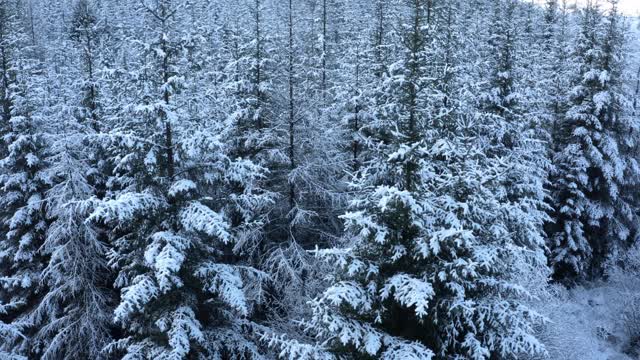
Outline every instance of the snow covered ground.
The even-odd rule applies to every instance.
[[[541,336],[546,343],[550,358],[556,360],[624,360],[639,359],[640,355],[633,343],[626,325],[625,315],[633,304],[634,295],[638,294],[638,288],[629,288],[615,282],[592,284],[588,287],[580,287],[570,290],[556,288],[552,298],[545,300],[541,305],[541,310],[551,321],[542,332]]]
[[[568,290],[561,285],[553,285],[541,291],[536,306],[538,311],[545,315],[549,320],[545,327],[540,329],[539,338],[545,342],[551,360],[625,360],[640,359],[640,245],[636,248],[622,258],[617,259],[616,263],[624,265],[624,269],[611,265],[607,273],[607,280],[576,287]]]
[[[640,250],[624,259],[634,264],[625,270],[618,269],[612,270],[608,280],[584,285],[568,290],[558,284],[542,290],[537,294],[540,298],[536,305],[537,309],[549,319],[549,323],[540,331],[539,337],[545,342],[549,355],[548,359],[559,360],[640,360],[640,263]],[[630,62],[628,78],[630,86],[636,87],[637,70],[640,65],[640,18],[630,18]]]

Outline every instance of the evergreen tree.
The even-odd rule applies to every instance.
[[[6,150],[7,154],[0,163],[2,170],[0,180],[2,192],[2,227],[5,238],[0,243],[0,268],[2,272],[0,279],[0,308],[2,308],[2,317],[9,325],[1,326],[14,335],[19,332],[23,334],[12,339],[10,335],[1,347],[19,354],[32,356],[40,352],[40,346],[32,336],[39,330],[33,316],[33,307],[46,292],[46,288],[41,285],[42,273],[46,259],[40,250],[45,238],[48,227],[45,211],[46,192],[50,184],[46,172],[47,166],[46,157],[48,146],[44,132],[44,121],[41,110],[45,107],[43,89],[43,72],[41,64],[33,58],[32,48],[26,45],[22,26],[13,29],[12,34],[16,45],[22,44],[22,50],[14,52],[10,64],[12,83],[7,90],[10,95],[10,115],[8,119],[8,132],[4,134],[3,141],[8,145]],[[21,26],[16,21],[13,26]]]
[[[556,279],[566,284],[604,278],[603,264],[626,261],[627,247],[637,242],[638,129],[635,84],[626,84],[639,70],[627,57],[632,54],[616,0],[602,5],[592,2],[496,0],[141,0],[136,2],[116,0],[0,0],[0,327],[0,359],[128,358],[195,359],[518,359],[545,356],[534,327],[541,318],[529,306],[536,303],[532,294],[546,292],[552,264]]]
[[[41,359],[69,359],[77,356],[96,359],[102,358],[102,348],[110,341],[111,305],[109,286],[109,270],[107,266],[107,245],[102,239],[100,230],[85,221],[93,209],[95,190],[86,177],[92,173],[93,168],[82,160],[82,134],[67,133],[63,141],[55,141],[52,146],[51,155],[46,159],[52,165],[47,172],[47,177],[52,183],[51,189],[47,191],[46,205],[48,228],[41,251],[49,257],[48,263],[42,274],[42,280],[47,286],[47,291],[40,301],[34,313],[39,328],[36,337],[43,349],[41,355]]]
[[[620,77],[623,65],[623,35],[621,31],[621,21],[615,3],[606,18],[598,4],[590,2],[580,13],[580,32],[577,36],[571,59],[575,64],[572,89],[568,100],[567,109],[560,126],[559,143],[554,158],[556,170],[552,177],[555,226],[550,236],[550,244],[556,277],[560,279],[588,277],[596,276],[601,273],[604,260],[619,248],[624,248],[634,237],[637,220],[633,198],[628,196],[625,189],[635,186],[638,178],[638,165],[631,150],[635,146],[637,126],[635,119],[626,115],[627,104]]]
[[[110,226],[113,230],[114,251],[110,255],[110,264],[119,271],[115,286],[121,289],[121,300],[115,311],[115,319],[126,335],[108,346],[110,352],[131,357],[184,359],[188,357],[203,358],[223,358],[231,356],[260,357],[258,350],[249,338],[250,318],[256,304],[262,301],[262,285],[267,276],[251,266],[242,248],[237,248],[243,226],[250,224],[253,205],[261,202],[261,197],[252,193],[252,183],[262,177],[262,169],[246,160],[230,158],[223,141],[231,131],[224,122],[199,117],[191,118],[183,105],[192,99],[184,98],[182,91],[186,78],[185,70],[189,64],[186,46],[195,43],[177,30],[189,5],[164,0],[143,4],[149,32],[154,35],[150,42],[143,45],[143,58],[138,60],[148,65],[140,72],[156,75],[142,78],[143,102],[134,107],[132,117],[110,135],[120,150],[112,183],[119,188],[112,196],[102,201],[89,217],[92,221]],[[228,196],[232,188],[245,189],[240,195]],[[242,218],[233,223],[229,217],[233,214],[242,214]]]
[[[16,46],[15,39],[16,16],[10,7],[9,1],[2,1],[0,4],[0,69],[1,73],[0,92],[0,96],[2,115],[2,123],[6,125],[9,122],[11,109],[10,96],[9,90],[12,79],[10,70],[14,55],[13,53]]]
[[[46,293],[38,302],[33,315],[39,329],[34,337],[42,349],[39,356],[44,359],[68,359],[76,356],[99,359],[103,357],[102,349],[109,342],[111,334],[112,291],[110,291],[110,272],[107,266],[107,247],[104,231],[85,221],[93,209],[95,196],[104,192],[104,184],[98,184],[99,178],[108,175],[108,169],[99,167],[98,148],[93,135],[99,128],[96,82],[94,78],[94,56],[97,51],[95,26],[97,21],[89,2],[82,0],[75,4],[70,35],[71,40],[80,44],[85,77],[78,87],[81,91],[79,97],[71,96],[69,100],[78,104],[71,103],[60,107],[57,113],[48,114],[49,119],[59,119],[60,126],[50,126],[47,177],[50,184],[45,201],[48,229],[40,251],[47,256],[48,262],[42,273],[42,281],[46,286]],[[67,119],[68,114],[76,115]]]
[[[331,339],[328,347],[339,354],[357,354],[388,359],[395,358],[431,358],[434,352],[416,340],[429,335],[421,325],[420,315],[415,316],[411,309],[415,304],[420,314],[432,295],[431,285],[418,272],[414,273],[410,253],[417,239],[424,235],[421,221],[424,184],[420,167],[423,161],[425,128],[426,83],[422,71],[426,62],[427,36],[427,15],[426,4],[419,1],[406,6],[412,17],[404,22],[403,45],[406,51],[402,65],[392,69],[391,76],[385,83],[380,114],[385,117],[378,118],[366,129],[372,133],[367,145],[372,146],[371,159],[363,169],[353,189],[359,193],[353,203],[355,211],[345,214],[349,235],[351,251],[330,251],[330,255],[337,255],[337,263],[342,270],[333,284],[314,303],[313,317],[309,326],[323,338]],[[290,355],[300,351],[300,347],[291,347],[275,338],[271,344],[283,347]]]
[[[81,51],[83,63],[83,81],[80,87],[83,97],[82,106],[78,108],[81,113],[77,115],[80,119],[85,120],[91,123],[91,127],[97,132],[99,131],[99,113],[98,90],[96,78],[96,63],[99,34],[98,21],[92,7],[88,0],[79,0],[75,5],[73,10],[70,37],[82,51]]]
[[[368,142],[377,146],[381,159],[373,158],[356,183],[358,193],[352,211],[343,216],[347,227],[346,248],[321,251],[319,255],[339,267],[332,285],[313,302],[313,317],[303,325],[322,340],[317,346],[302,345],[282,338],[271,339],[271,344],[291,356],[323,357],[327,353],[391,359],[468,358],[475,359],[516,358],[528,353],[544,353],[544,346],[532,336],[534,325],[541,317],[520,303],[528,295],[512,275],[512,266],[526,262],[544,270],[543,240],[539,233],[545,213],[536,206],[541,204],[541,182],[532,174],[518,174],[528,176],[533,185],[511,184],[510,172],[515,163],[527,158],[505,158],[502,138],[496,138],[507,121],[495,113],[480,114],[473,110],[480,100],[466,89],[463,66],[460,62],[461,47],[455,35],[457,5],[430,8],[428,3],[410,2],[408,7],[411,17],[405,33],[406,60],[398,70],[391,68],[390,84],[397,83],[402,90],[388,93],[401,95],[395,103],[383,102],[392,109],[385,114],[401,116],[374,128],[379,131]],[[497,21],[504,21],[517,4],[500,3]],[[504,61],[512,43],[499,43],[496,57]],[[517,190],[533,190],[530,186],[537,186],[536,198],[529,198]],[[441,67],[428,70],[429,60],[442,63]],[[494,85],[499,88],[505,79],[497,75]],[[437,43],[441,51],[428,51]],[[506,109],[507,102],[503,100],[498,107]],[[429,21],[431,16],[445,21]]]

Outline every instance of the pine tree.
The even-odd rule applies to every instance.
[[[556,139],[561,119],[566,111],[567,95],[570,91],[570,65],[569,56],[570,38],[569,34],[573,28],[573,24],[570,20],[566,0],[560,4],[556,1],[549,1],[544,14],[544,26],[542,34],[542,42],[544,61],[545,63],[543,76],[548,79],[546,85],[542,87],[546,89],[549,95],[547,102],[549,109],[549,124],[545,127],[549,130],[552,147],[561,143],[560,139]]]
[[[459,357],[477,359],[516,358],[526,353],[544,353],[543,345],[532,336],[534,323],[540,320],[540,316],[520,303],[528,292],[514,280],[512,266],[528,263],[544,270],[540,228],[545,217],[540,205],[541,182],[532,179],[538,191],[533,199],[508,188],[512,164],[525,158],[508,159],[496,153],[502,145],[494,138],[503,129],[509,129],[504,119],[493,114],[481,115],[474,108],[483,102],[469,91],[460,57],[463,53],[455,34],[457,5],[429,8],[429,3],[410,2],[403,45],[406,49],[404,66],[392,67],[388,84],[398,84],[400,90],[387,93],[401,95],[392,103],[390,94],[383,103],[390,111],[380,113],[399,116],[385,124],[380,118],[369,142],[378,152],[356,183],[358,194],[353,203],[353,210],[344,215],[347,229],[346,248],[320,251],[320,256],[339,267],[331,286],[313,302],[313,317],[303,326],[320,338],[315,346],[304,345],[281,338],[271,339],[271,344],[291,356],[323,357],[327,353],[387,359],[414,358],[419,359]],[[504,52],[510,44],[501,43],[498,59],[504,59]],[[496,7],[513,11],[516,3]],[[495,86],[500,86],[505,79],[496,75]],[[442,66],[429,69],[427,64],[439,62]],[[447,21],[429,20],[430,16]]]
[[[190,5],[164,0],[143,4],[148,31],[153,35],[149,42],[142,45],[143,57],[137,60],[148,65],[140,72],[156,75],[142,78],[143,103],[133,107],[130,120],[109,135],[120,152],[113,160],[117,162],[112,183],[118,188],[111,197],[104,199],[90,216],[91,221],[110,226],[113,230],[114,251],[110,255],[110,264],[119,272],[115,286],[121,290],[121,300],[115,310],[115,320],[123,329],[125,335],[108,346],[108,351],[130,357],[183,359],[188,358],[224,358],[230,356],[257,358],[261,355],[250,339],[251,317],[255,305],[262,301],[262,286],[267,276],[251,266],[242,248],[237,248],[243,227],[251,221],[252,207],[237,211],[238,207],[260,203],[260,196],[252,193],[252,183],[262,177],[262,169],[247,160],[230,158],[224,141],[231,132],[226,123],[207,118],[190,116],[183,105],[191,100],[183,92],[189,60],[186,46],[195,43],[179,30]],[[230,215],[239,213],[244,217],[232,223]],[[232,188],[245,189],[243,193],[231,196]]]
[[[626,195],[626,190],[637,182],[637,164],[630,149],[634,148],[637,124],[633,118],[626,116],[626,98],[621,86],[621,74],[623,63],[622,50],[623,40],[619,15],[614,2],[611,12],[604,19],[603,10],[595,3],[591,2],[580,13],[580,32],[577,36],[571,59],[575,64],[572,89],[568,100],[567,109],[560,125],[558,150],[553,158],[557,169],[553,176],[554,218],[556,222],[550,237],[555,276],[560,279],[581,278],[595,276],[601,273],[604,260],[619,248],[623,248],[634,237],[636,220],[634,200]]]
[[[96,79],[96,56],[99,38],[99,34],[98,21],[92,7],[88,0],[79,0],[75,5],[72,16],[72,22],[70,32],[71,40],[75,42],[78,47],[82,49],[83,70],[83,82],[80,87],[83,94],[82,106],[78,109],[83,113],[78,114],[78,117],[91,123],[91,127],[97,132],[99,131],[99,114],[98,89]]]
[[[40,250],[45,238],[48,227],[45,211],[45,199],[49,184],[46,159],[48,146],[44,133],[44,121],[41,110],[45,107],[43,89],[43,72],[41,64],[33,57],[32,48],[26,45],[23,29],[18,21],[11,23],[13,27],[11,34],[15,45],[21,45],[21,51],[16,47],[11,59],[6,59],[10,69],[12,82],[7,90],[9,95],[10,113],[8,119],[8,131],[3,136],[3,141],[7,144],[6,155],[1,161],[2,173],[0,180],[2,192],[2,227],[5,238],[0,243],[0,268],[2,272],[0,279],[0,305],[2,316],[10,324],[1,326],[14,335],[18,332],[22,334],[16,337],[10,336],[2,345],[3,349],[17,354],[28,355],[38,354],[40,349],[33,336],[38,330],[32,313],[34,305],[45,291],[46,287],[41,286],[42,271],[46,260]]]
[[[265,230],[268,235],[269,251],[262,268],[272,275],[274,287],[274,301],[281,312],[300,313],[307,301],[317,293],[320,269],[307,251],[335,240],[342,229],[336,214],[344,203],[343,170],[346,166],[340,142],[334,141],[341,136],[340,127],[331,110],[323,107],[322,91],[321,60],[318,56],[318,43],[308,39],[318,39],[322,32],[322,23],[314,22],[314,3],[292,1],[281,3],[281,31],[275,40],[280,51],[275,54],[277,60],[273,81],[275,93],[281,94],[272,111],[276,115],[272,127],[277,136],[274,161],[269,167],[270,176],[268,189],[277,195],[272,218]],[[322,3],[318,1],[316,10],[322,15]],[[330,92],[327,86],[326,99],[330,98]],[[327,17],[329,13],[329,2],[327,2]],[[326,77],[330,75],[327,67]]]
[[[75,4],[70,35],[71,40],[80,44],[83,72],[86,76],[78,87],[81,91],[79,97],[71,96],[69,100],[79,102],[61,105],[59,112],[48,115],[50,119],[57,118],[62,125],[50,127],[47,177],[50,187],[44,200],[48,226],[47,232],[40,251],[49,259],[42,273],[42,281],[46,286],[46,292],[39,300],[32,316],[39,329],[34,336],[41,349],[39,355],[43,359],[68,359],[76,356],[99,359],[103,357],[102,349],[110,341],[111,329],[112,293],[109,289],[110,272],[107,266],[107,247],[104,230],[85,221],[94,208],[94,197],[104,192],[104,186],[98,178],[108,175],[108,169],[99,167],[99,154],[94,133],[99,129],[98,98],[93,63],[96,50],[97,35],[95,29],[97,21],[89,2],[82,0]],[[68,118],[69,113],[76,115]]]
[[[33,315],[39,327],[36,337],[42,348],[41,359],[69,359],[77,356],[98,359],[102,358],[102,349],[110,341],[112,300],[108,282],[110,272],[107,266],[107,245],[103,240],[100,229],[85,221],[93,210],[95,189],[87,178],[94,169],[82,159],[82,134],[66,134],[64,141],[57,141],[52,145],[51,154],[46,160],[53,165],[47,171],[47,177],[53,184],[47,192],[46,205],[48,229],[41,251],[49,257],[48,263],[42,274],[42,280],[47,286],[47,291],[38,304]]]
[[[522,23],[518,16],[520,8],[516,1],[509,1],[493,3],[493,17],[488,40],[490,59],[486,73],[489,77],[488,85],[480,95],[482,116],[486,119],[487,125],[484,130],[487,142],[487,154],[509,164],[503,176],[502,185],[494,191],[505,196],[504,201],[513,205],[511,230],[523,241],[522,245],[529,246],[533,249],[537,249],[543,244],[543,234],[539,229],[547,219],[543,211],[547,209],[544,202],[546,195],[544,188],[550,163],[547,157],[547,149],[544,143],[549,137],[544,128],[540,129],[543,123],[540,119],[541,108],[529,95],[537,91],[524,73],[532,71],[530,67],[524,64],[518,56],[519,48],[525,43],[518,25]]]
[[[11,71],[12,66],[16,60],[18,43],[17,28],[19,26],[17,14],[14,13],[16,9],[11,7],[10,1],[2,1],[0,4],[0,105],[2,125],[1,129],[3,134],[7,132],[11,114],[11,96],[10,87],[14,81],[14,77]],[[7,144],[3,144],[3,152]],[[1,154],[5,156],[6,152]]]
[[[354,188],[358,192],[353,211],[345,215],[352,251],[347,251],[348,255],[343,255],[341,250],[329,254],[339,254],[337,264],[343,270],[333,284],[314,303],[313,317],[309,326],[323,338],[333,338],[328,347],[340,355],[350,353],[382,358],[432,358],[433,352],[418,341],[422,335],[428,336],[410,308],[416,304],[420,310],[432,295],[431,285],[412,270],[414,266],[407,255],[415,241],[424,233],[420,222],[423,181],[419,167],[423,150],[425,116],[424,112],[426,86],[421,67],[426,61],[426,3],[416,2],[407,5],[412,17],[405,24],[403,42],[406,52],[402,66],[392,69],[391,77],[385,83],[385,97],[381,101],[385,118],[376,119],[376,125],[370,124],[372,134],[368,144],[375,153],[363,171]],[[290,352],[299,348],[284,348]]]
[[[336,74],[340,74],[340,86],[337,86],[334,101],[337,115],[342,119],[344,148],[349,165],[348,171],[352,173],[358,172],[364,159],[364,149],[361,130],[371,119],[371,94],[375,83],[372,68],[369,64],[373,61],[373,52],[370,44],[372,35],[367,23],[367,15],[371,7],[355,1],[345,5],[345,17],[352,19],[342,32],[343,42],[339,48],[338,54],[338,70]]]
[[[278,135],[274,128],[272,73],[273,65],[273,50],[272,37],[268,35],[267,18],[268,11],[264,0],[252,0],[247,12],[240,11],[245,7],[237,7],[238,22],[246,20],[246,29],[239,26],[233,29],[228,29],[226,39],[229,57],[225,65],[225,79],[221,82],[225,92],[224,108],[229,112],[228,125],[233,131],[232,136],[229,140],[230,156],[236,159],[247,160],[266,169],[270,169],[277,161],[274,156]],[[265,236],[266,217],[268,212],[273,209],[274,195],[269,189],[270,185],[265,177],[252,184],[252,191],[263,194],[266,201],[256,208],[255,219],[261,225],[247,230],[244,242],[247,248],[253,248],[255,258],[266,254],[270,239]],[[246,189],[240,188],[234,189],[234,195],[241,196]],[[234,222],[242,221],[243,216],[236,213]]]

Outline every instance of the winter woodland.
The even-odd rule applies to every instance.
[[[418,360],[626,360],[640,358],[640,32],[637,19],[618,10],[617,1],[521,0],[0,0],[0,359],[307,360],[349,359]]]

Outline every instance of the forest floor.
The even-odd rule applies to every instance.
[[[631,360],[640,359],[640,348],[637,337],[640,330],[640,296],[640,278],[627,276],[619,276],[606,282],[593,283],[567,290],[557,285],[551,289],[547,298],[540,301],[539,311],[549,318],[549,322],[541,334],[541,338],[546,344],[551,360]]]
[[[561,286],[557,285],[544,289],[536,307],[538,311],[547,317],[550,322],[540,332],[539,337],[545,344],[552,360],[640,360],[640,272],[626,273],[620,271],[610,275],[609,280],[586,284],[568,290]],[[628,61],[632,64],[631,68],[635,71],[640,67],[640,17],[630,17],[629,22],[629,31],[631,49]]]

